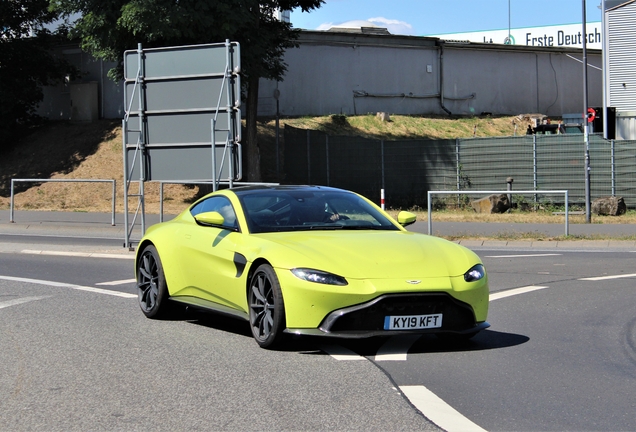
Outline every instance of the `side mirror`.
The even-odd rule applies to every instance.
[[[412,224],[416,221],[417,216],[413,213],[405,211],[400,211],[397,217],[397,219],[398,223],[404,227],[405,227]]]
[[[221,227],[224,223],[224,219],[222,215],[218,212],[213,211],[211,212],[206,212],[200,213],[195,216],[194,217],[197,223],[205,225],[217,226]]]

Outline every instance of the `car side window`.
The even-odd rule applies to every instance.
[[[214,196],[199,202],[189,210],[193,217],[200,213],[208,212],[212,212],[214,211],[220,213],[224,219],[224,226],[232,228],[237,228],[238,226],[236,214],[230,202],[226,197],[220,196]]]

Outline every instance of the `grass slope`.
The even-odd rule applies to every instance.
[[[8,209],[10,205],[10,189],[11,179],[19,178],[58,179],[114,179],[117,183],[116,209],[123,212],[123,168],[121,122],[116,120],[101,120],[90,123],[52,122],[33,131],[16,145],[12,151],[6,151],[0,155],[0,208]],[[514,133],[513,117],[489,118],[465,118],[392,116],[390,122],[384,122],[372,115],[350,117],[336,116],[290,118],[280,119],[280,139],[279,146],[282,158],[284,143],[282,130],[286,125],[301,128],[321,130],[332,135],[357,135],[371,138],[394,139],[423,138],[450,138],[470,136],[508,136]],[[20,210],[92,211],[109,212],[112,204],[110,183],[78,183],[56,182],[36,183],[16,182],[15,208]],[[261,154],[264,181],[276,182],[275,169],[276,128],[274,119],[262,119],[259,123],[259,146]],[[166,185],[164,193],[164,212],[177,213],[198,197],[199,191],[197,187],[178,185]],[[159,189],[157,183],[145,183],[146,211],[153,214],[159,212]],[[133,198],[129,205],[137,205]],[[137,190],[131,190],[128,194],[135,194]]]

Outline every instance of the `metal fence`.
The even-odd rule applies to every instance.
[[[285,145],[284,163],[285,171],[284,183],[319,184],[354,190],[378,202],[384,188],[387,207],[427,207],[427,191],[498,190],[506,187],[508,177],[514,178],[513,190],[538,191],[533,195],[523,194],[525,200],[542,203],[564,204],[561,198],[542,194],[540,190],[568,190],[571,205],[585,205],[585,145],[583,135],[527,135],[515,137],[480,138],[442,140],[377,140],[347,136],[329,136],[319,131],[298,129],[286,126],[284,131]],[[628,208],[636,208],[636,141],[606,140],[597,135],[589,135],[590,164],[590,190],[592,199],[611,195],[623,197]]]
[[[112,179],[43,179],[45,178],[37,179],[34,178],[30,179],[15,178],[11,179],[10,194],[10,222],[15,223],[14,214],[14,187],[15,183],[22,182],[38,183],[51,182],[83,183],[111,183],[111,225],[115,227],[116,191],[116,180]]]

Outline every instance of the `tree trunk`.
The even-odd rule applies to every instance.
[[[246,120],[246,137],[244,145],[246,152],[245,157],[247,161],[247,181],[254,182],[261,182],[260,154],[257,136],[257,117],[258,101],[259,79],[258,75],[250,75],[248,82],[247,107]]]

